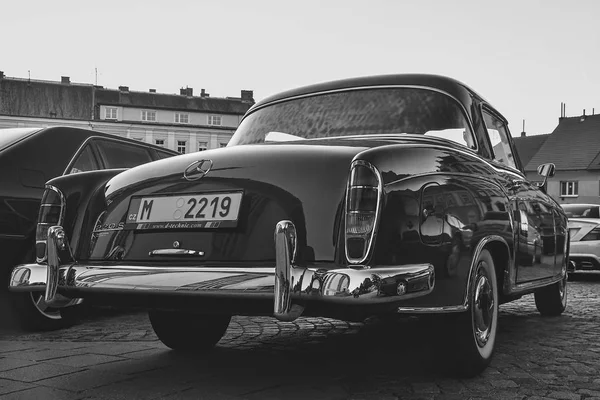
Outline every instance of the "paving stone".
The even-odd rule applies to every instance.
[[[35,387],[35,386],[29,383],[19,381],[0,378],[0,397],[10,393],[24,390]]]
[[[553,399],[566,400],[579,400],[581,399],[581,395],[576,393],[568,392],[553,391],[548,394],[548,398],[549,397]]]
[[[9,370],[8,371],[0,372],[0,378],[9,379],[24,382],[33,382],[49,378],[67,374],[79,371],[79,369],[74,367],[41,363],[37,363],[32,365]]]
[[[76,355],[59,358],[55,358],[48,361],[50,363],[54,364],[74,367],[81,368],[117,361],[123,358],[113,356],[94,354],[79,354],[81,355]]]
[[[51,397],[58,389],[91,400],[151,398],[202,398],[223,400],[277,398],[290,393],[294,398],[401,399],[575,399],[586,400],[600,396],[599,360],[600,346],[600,281],[577,281],[569,286],[569,308],[560,318],[541,318],[530,295],[501,306],[496,353],[489,368],[479,377],[462,380],[450,378],[434,367],[438,361],[430,344],[439,338],[423,326],[418,319],[370,319],[364,323],[352,323],[325,318],[301,318],[294,322],[282,323],[270,317],[234,317],[226,334],[214,352],[200,356],[174,353],[156,339],[145,313],[134,312],[110,314],[92,317],[69,329],[41,334],[28,334],[0,329],[0,390],[25,393],[35,388],[43,388]]]
[[[66,391],[53,388],[43,387],[33,387],[35,388],[26,389],[21,391],[13,392],[8,394],[2,395],[2,400],[32,400],[36,399],[45,400],[72,400],[81,399],[81,396]]]
[[[33,365],[37,363],[34,361],[27,360],[16,358],[9,357],[5,357],[0,359],[0,372],[7,371],[18,368]]]

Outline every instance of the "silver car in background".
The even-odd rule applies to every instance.
[[[568,270],[569,273],[600,273],[600,205],[596,204],[563,204],[562,206],[568,218],[568,226],[570,237],[570,264]]]

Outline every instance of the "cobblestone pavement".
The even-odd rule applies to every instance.
[[[496,353],[490,367],[479,377],[467,380],[452,379],[436,368],[436,356],[432,342],[440,339],[445,332],[428,329],[416,319],[352,323],[322,318],[302,318],[292,323],[281,323],[271,318],[235,317],[224,337],[213,352],[203,357],[177,354],[164,347],[155,337],[145,314],[102,312],[70,329],[42,334],[27,334],[11,328],[0,328],[0,399],[180,399],[357,399],[600,399],[600,279],[585,279],[569,283],[569,306],[563,317],[543,318],[537,313],[532,296],[501,306]]]

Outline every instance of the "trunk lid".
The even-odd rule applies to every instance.
[[[91,260],[117,260],[135,263],[185,261],[195,264],[226,262],[228,266],[241,262],[272,263],[275,258],[273,235],[276,223],[282,220],[291,220],[297,227],[300,262],[331,261],[335,260],[335,249],[350,164],[355,155],[366,148],[363,143],[346,141],[344,145],[331,143],[323,144],[278,143],[229,147],[184,155],[143,165],[121,173],[107,183],[105,194],[107,207],[96,223],[88,253]],[[210,159],[210,170],[201,178],[191,181],[184,179],[184,170],[202,175],[189,164]],[[173,254],[177,250],[191,250],[198,254]],[[202,213],[209,222],[194,221]],[[202,162],[202,170],[207,171],[209,164]],[[133,214],[139,214],[143,221],[135,221],[138,216]]]

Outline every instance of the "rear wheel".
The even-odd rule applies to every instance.
[[[498,307],[499,303],[498,298],[496,273],[493,259],[488,250],[483,249],[477,259],[471,287],[469,291],[469,311],[457,316],[452,323],[451,330],[452,340],[449,351],[447,363],[451,373],[463,377],[473,377],[482,372],[490,363],[494,350],[497,331]]]
[[[205,315],[179,312],[156,310],[151,310],[149,313],[149,318],[154,331],[161,342],[171,349],[199,352],[211,349],[222,338],[226,331],[231,319],[231,315]]]
[[[568,277],[566,273],[565,275],[560,281],[553,284],[554,285],[547,286],[537,290],[534,295],[536,307],[542,316],[557,316],[562,314],[566,308],[567,302],[567,283]]]
[[[23,329],[30,331],[48,331],[62,329],[74,325],[78,319],[78,314],[73,307],[67,307],[63,309],[49,307],[45,302],[43,292],[28,292],[24,293],[11,293],[12,303],[15,311],[14,315],[17,321]]]

